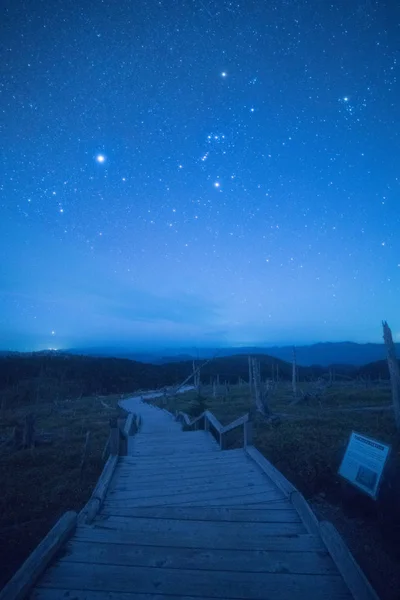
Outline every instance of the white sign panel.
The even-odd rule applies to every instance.
[[[352,433],[345,454],[339,469],[339,474],[354,485],[375,499],[377,494],[384,467],[391,447],[378,441],[352,431]]]

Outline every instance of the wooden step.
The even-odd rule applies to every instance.
[[[145,535],[137,530],[120,529],[120,524],[109,522],[107,528],[99,526],[101,522],[96,522],[91,526],[79,527],[76,531],[74,539],[95,543],[107,543],[136,544],[154,546],[198,548],[231,549],[292,552],[327,551],[320,537],[305,533],[295,533],[276,535],[262,535],[258,529],[259,524],[254,524],[254,529],[251,536],[247,535],[241,535],[240,528],[235,524],[229,528],[225,527],[223,534],[207,527],[202,522],[196,527],[197,535],[193,537],[194,527],[190,531],[183,526],[178,535],[172,535],[171,530],[157,532],[156,527]]]
[[[336,573],[336,568],[328,552],[292,552],[233,549],[216,550],[212,548],[206,549],[156,546],[136,545],[129,546],[110,542],[92,544],[84,541],[72,540],[67,546],[62,560],[76,563],[124,565],[134,567],[145,567],[221,571],[312,574],[319,575],[323,574]]]
[[[135,569],[129,566],[80,563],[62,561],[46,572],[40,583],[41,588],[89,591],[89,595],[83,596],[90,599],[90,593],[94,591],[102,592],[136,594],[168,595],[170,597],[185,596],[219,598],[231,597],[240,600],[264,600],[268,598],[276,598],[280,600],[293,600],[294,597],[330,600],[348,600],[350,595],[340,576],[330,574],[320,575],[281,573],[269,573],[199,570],[184,570],[163,568],[143,567]]]
[[[124,507],[116,508],[109,507],[113,504],[108,502],[108,505],[101,510],[101,514],[137,518],[166,519],[185,521],[187,520],[202,521],[210,521],[243,523],[294,522],[301,522],[300,517],[289,501],[284,501],[276,506],[272,505],[265,509],[259,508],[251,510],[236,508],[210,508],[188,507],[160,507],[152,508],[144,507],[130,508]]]
[[[171,490],[175,493],[188,489],[195,489],[200,490],[209,485],[237,486],[239,484],[246,486],[258,484],[266,484],[267,480],[259,473],[243,473],[239,476],[236,474],[225,474],[221,473],[215,474],[206,473],[197,477],[190,473],[180,474],[173,471],[170,477],[162,479],[155,478],[149,474],[144,474],[140,477],[133,474],[124,477],[122,476],[117,477],[109,486],[109,492],[135,490],[145,490],[147,491],[161,489],[166,493]],[[275,489],[273,483],[269,484]]]
[[[180,493],[164,493],[162,486],[150,493],[137,491],[115,492],[111,492],[107,494],[107,500],[123,503],[129,500],[138,506],[148,506],[191,503],[195,502],[201,504],[201,502],[216,501],[225,499],[229,501],[234,497],[236,498],[254,496],[258,502],[260,497],[264,500],[284,499],[283,493],[267,484],[262,484],[246,488],[241,485],[229,488],[224,486],[209,487],[200,491],[196,489]]]
[[[114,473],[114,478],[123,481],[131,479],[137,481],[145,480],[150,477],[152,481],[165,481],[166,477],[169,481],[182,480],[182,473],[185,472],[185,481],[190,479],[199,480],[207,478],[220,477],[229,478],[237,476],[238,470],[238,466],[224,464],[193,469],[179,469],[175,468],[167,469],[160,462],[159,466],[151,469],[137,468],[139,467],[129,468],[119,464]],[[238,471],[244,474],[253,475],[258,475],[269,480],[267,476],[256,467]]]
[[[187,456],[183,453],[179,456],[168,457],[167,463],[171,464],[193,463],[192,464],[197,467],[200,463],[204,465],[211,461],[214,462],[223,461],[230,462],[239,461],[243,464],[255,466],[255,463],[240,448],[239,452],[234,451],[220,451],[216,452],[208,450],[200,453],[198,456]],[[120,458],[119,464],[124,464],[137,466],[144,465],[159,464],[160,460],[158,457],[145,457],[125,456]]]
[[[262,476],[256,477],[242,475],[242,476],[232,479],[218,478],[201,482],[194,480],[186,481],[184,477],[179,481],[171,482],[167,480],[163,483],[157,482],[155,484],[149,479],[140,485],[133,479],[127,482],[111,486],[107,495],[109,500],[113,500],[113,498],[141,498],[150,497],[161,493],[166,496],[174,494],[184,495],[189,494],[195,494],[224,491],[228,486],[230,490],[240,490],[250,493],[259,489],[266,489],[274,491],[278,489],[273,484],[269,485],[263,480]]]
[[[242,522],[239,526],[236,522],[214,521],[206,521],[166,519],[155,519],[140,517],[109,516],[102,514],[97,516],[92,526],[98,529],[115,530],[136,533],[141,541],[143,536],[147,536],[152,541],[153,535],[174,538],[179,542],[181,535],[186,540],[188,536],[196,538],[200,535],[208,535],[210,539],[227,537],[231,540],[237,539],[237,543],[229,548],[242,548],[241,542],[246,543],[246,539],[258,537],[259,541],[268,536],[275,536],[299,534],[307,533],[304,524],[300,522],[262,522],[256,523]],[[212,542],[209,547],[213,547]]]

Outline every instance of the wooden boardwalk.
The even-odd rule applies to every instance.
[[[377,598],[365,581],[365,589],[345,570],[341,572],[328,550],[314,517],[304,500],[297,503],[287,494],[285,484],[268,476],[262,462],[247,449],[223,450],[209,431],[200,430],[183,432],[182,427],[171,415],[137,400],[130,407],[142,419],[141,432],[129,438],[128,455],[119,458],[100,509],[91,524],[78,524],[71,538],[37,582],[29,597],[36,600],[157,600],[178,598],[182,600],[215,599],[272,600]]]

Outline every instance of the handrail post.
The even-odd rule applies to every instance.
[[[120,447],[120,432],[117,421],[116,419],[110,419],[110,456],[118,456]]]
[[[220,430],[219,434],[220,442],[220,450],[223,450],[223,434]]]
[[[204,420],[204,429],[207,433],[209,430],[209,421],[207,415],[205,415]]]
[[[253,432],[252,421],[249,420],[243,424],[244,428],[244,448],[245,448],[253,443]]]

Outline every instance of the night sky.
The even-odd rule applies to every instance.
[[[1,347],[24,350],[114,344],[168,346],[310,343],[318,341],[381,341],[381,320],[385,318],[400,341],[400,11],[396,0],[258,0],[69,1],[7,0],[1,19],[0,325]]]

